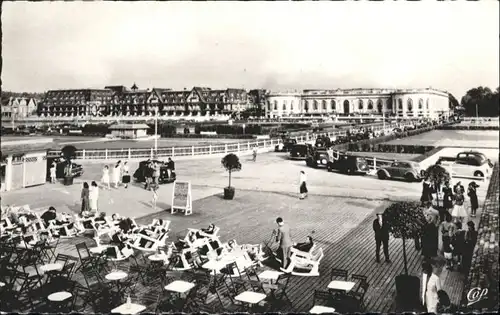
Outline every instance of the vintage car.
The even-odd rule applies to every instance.
[[[461,152],[456,155],[456,157],[440,157],[436,163],[442,166],[449,171],[451,171],[451,176],[464,177],[487,177],[491,176],[493,164],[483,153],[475,151],[468,151],[464,152]]]
[[[171,171],[171,178],[168,177],[168,168],[165,162],[155,160],[148,160],[139,162],[139,166],[133,175],[135,181],[140,182],[145,182],[148,172],[152,172],[148,165],[152,162],[160,163],[160,175],[158,181],[159,184],[170,183],[174,182],[176,179],[176,175],[175,171]]]
[[[411,161],[394,161],[388,166],[380,168],[377,172],[378,179],[387,179],[391,178],[398,179],[403,179],[410,182],[417,181],[421,181],[424,175],[424,171],[420,167],[418,163]]]
[[[296,144],[294,145],[293,145],[291,150],[290,153],[290,158],[293,159],[306,159],[307,155],[313,150],[313,146],[310,144]]]
[[[279,144],[275,146],[275,152],[290,152],[292,148],[296,143],[297,145],[297,140],[295,139],[288,138],[284,138],[282,143],[279,143]]]
[[[65,168],[67,164],[67,161],[62,158],[58,157],[59,158],[47,158],[47,179],[50,180],[50,169],[52,165],[52,163],[56,162],[56,178],[64,178],[65,176]],[[79,164],[75,163],[72,162],[72,176],[74,177],[78,177],[84,174],[83,166]]]
[[[360,174],[365,175],[369,171],[369,167],[365,158],[352,155],[342,154],[344,153],[339,153],[337,157],[334,153],[334,160],[327,162],[327,168],[328,172],[332,172],[334,170],[347,174]]]
[[[326,167],[328,162],[328,154],[326,150],[318,149],[316,148],[311,151],[308,154],[306,158],[306,165],[311,167],[315,167],[316,168],[320,166]]]

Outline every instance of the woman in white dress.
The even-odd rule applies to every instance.
[[[98,210],[98,209],[99,187],[95,181],[94,180],[91,184],[91,186],[89,192],[89,199],[90,211],[95,214]]]
[[[106,187],[109,189],[110,189],[110,182],[109,169],[108,165],[105,165],[103,169],[102,174],[101,183]]]
[[[425,309],[426,307],[426,296],[428,281],[430,278],[432,274],[432,267],[430,263],[426,261],[422,264],[422,269],[423,273],[422,274],[422,287],[421,285],[422,291],[421,295],[422,305]]]
[[[463,193],[457,193],[455,196],[455,204],[452,213],[452,217],[457,221],[463,222],[464,218],[468,217],[468,214],[464,204],[465,199]]]
[[[437,313],[437,308],[439,300],[438,297],[438,293],[441,289],[441,282],[440,277],[443,267],[444,263],[441,259],[437,259],[434,263],[432,267],[432,273],[427,282],[426,290],[425,295],[425,303],[427,308],[427,312],[432,313]]]
[[[121,178],[121,161],[118,161],[115,166],[113,170],[113,175],[112,173],[113,179],[113,183],[115,188],[118,188]]]
[[[125,161],[123,165],[121,170],[122,172],[122,183],[123,183],[125,188],[128,188],[128,183],[130,183],[129,167],[127,162]]]

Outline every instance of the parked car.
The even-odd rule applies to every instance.
[[[319,149],[315,149],[311,151],[307,154],[306,161],[306,165],[308,166],[318,168],[316,167],[322,166],[326,167],[328,162],[328,154],[326,150]]]
[[[456,157],[440,157],[436,163],[437,164],[441,165],[446,169],[451,172],[451,176],[466,177],[487,177],[491,176],[493,164],[483,153],[475,151],[459,152]]]
[[[424,171],[420,167],[418,163],[411,161],[394,161],[390,166],[381,168],[377,171],[377,175],[379,179],[387,179],[391,178],[399,179],[403,179],[410,182],[417,181],[421,181],[424,175]]]
[[[369,167],[365,158],[352,155],[343,154],[341,153],[338,158],[328,162],[327,167],[328,172],[332,172],[334,170],[347,174],[361,174],[365,175],[369,171]]]
[[[293,146],[297,144],[297,140],[295,139],[288,138],[284,138],[282,143],[279,144],[275,146],[275,152],[290,152]]]
[[[64,178],[65,176],[65,168],[67,164],[66,160],[62,158],[58,157],[59,158],[47,158],[47,179],[50,180],[50,169],[52,165],[53,162],[57,163],[56,164],[56,178]],[[73,163],[72,161],[72,176],[74,177],[78,177],[84,174],[83,166],[81,164]]]
[[[293,159],[306,159],[307,156],[309,152],[310,152],[314,149],[313,148],[311,144],[296,144],[294,145],[293,145],[291,150],[290,153],[290,158]]]
[[[146,181],[146,177],[148,172],[149,165],[152,161],[160,164],[160,175],[158,179],[159,184],[170,183],[174,182],[176,179],[176,175],[175,171],[171,171],[171,177],[168,177],[168,169],[167,164],[163,162],[158,160],[146,160],[140,162],[138,167],[134,173],[133,176],[136,181],[141,183]]]

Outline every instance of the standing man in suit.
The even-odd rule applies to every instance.
[[[279,242],[280,251],[280,255],[282,262],[282,269],[286,269],[290,256],[291,251],[290,250],[293,244],[291,237],[290,228],[287,224],[284,223],[282,218],[278,217],[276,220],[278,227],[276,237],[276,242]]]
[[[389,255],[388,247],[389,233],[389,227],[383,218],[383,213],[378,213],[376,218],[373,222],[373,229],[375,233],[376,247],[376,260],[378,264],[380,261],[380,248],[383,244],[383,250],[386,262],[390,262]]]
[[[175,164],[173,160],[169,157],[168,160],[167,164],[167,168],[168,178],[170,179],[172,176],[172,171],[176,170],[175,169]]]

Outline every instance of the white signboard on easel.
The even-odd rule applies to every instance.
[[[184,212],[185,215],[189,215],[192,214],[192,196],[191,183],[187,181],[186,182],[180,181],[175,181],[172,193],[171,214],[173,214],[179,211]]]

